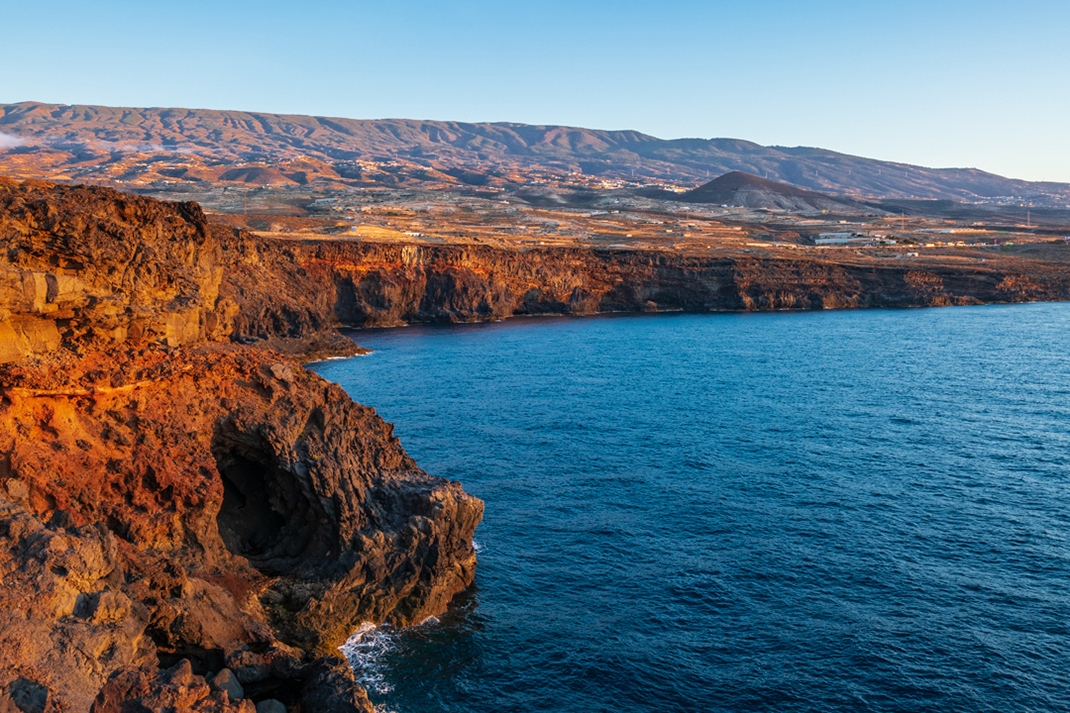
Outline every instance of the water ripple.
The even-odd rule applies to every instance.
[[[477,582],[440,621],[406,631],[361,629],[345,650],[376,704],[398,713],[543,711],[1016,712],[1070,710],[1070,343],[1070,304],[928,310],[518,321],[492,325],[362,332],[357,340],[376,351],[368,358],[319,364],[317,370],[381,412],[425,470],[455,480],[486,501],[486,520],[480,528]]]

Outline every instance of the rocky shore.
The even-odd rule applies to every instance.
[[[0,183],[0,423],[0,711],[371,711],[371,705],[336,648],[363,622],[408,625],[440,612],[475,576],[471,536],[482,515],[482,503],[453,483],[427,475],[405,454],[388,423],[298,364],[310,348],[336,351],[337,341],[313,335],[243,345],[234,325],[242,307],[220,291],[228,268],[221,238],[195,205],[161,203],[108,190]]]
[[[804,310],[885,307],[892,308],[1070,300],[1070,273],[1065,246],[1051,246],[1058,259],[1025,257],[989,251],[984,258],[959,256],[877,260],[845,251],[828,254],[719,253],[699,255],[665,251],[617,250],[555,247],[515,249],[479,246],[398,244],[330,239],[264,239],[240,233],[230,243],[230,265],[220,293],[242,307],[234,322],[239,333],[251,337],[302,336],[333,326],[389,326],[417,322],[475,322],[529,315],[585,315],[603,312]]]
[[[658,251],[410,245],[333,239],[273,240],[212,223],[195,203],[166,203],[105,189],[0,181],[0,713],[70,711],[371,711],[371,705],[336,648],[363,622],[407,625],[444,611],[452,597],[472,583],[476,561],[471,537],[482,516],[482,503],[453,483],[427,475],[406,455],[386,422],[299,364],[308,359],[359,351],[336,327],[492,320],[521,315],[677,310],[700,311],[925,306],[1070,299],[1070,273],[1061,262],[1028,259],[884,261],[742,254],[692,255]]]

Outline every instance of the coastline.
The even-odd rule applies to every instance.
[[[937,258],[905,263],[858,259],[843,261],[793,256],[724,254],[701,256],[654,251],[571,248],[510,249],[463,246],[415,246],[361,241],[262,240],[254,234],[239,233],[240,250],[223,291],[244,302],[238,327],[242,333],[266,338],[278,333],[300,335],[326,329],[387,327],[408,324],[485,322],[522,316],[578,316],[616,313],[806,311],[834,309],[918,307],[1070,300],[1070,250],[1053,244],[1036,258],[1014,254],[980,264],[956,262]]]
[[[400,711],[435,710],[424,701],[445,699],[442,709],[463,709],[466,690],[479,695],[473,710],[492,711],[518,689],[545,691],[537,682],[548,670],[554,710],[591,709],[630,679],[642,694],[622,706],[638,712],[655,696],[663,709],[739,709],[768,690],[766,679],[753,677],[754,632],[801,643],[781,655],[757,654],[786,663],[776,679],[778,690],[822,690],[850,711],[854,692],[898,685],[903,664],[924,661],[932,678],[904,685],[973,711],[1001,699],[1009,709],[1028,710],[1029,693],[1001,695],[979,672],[1000,669],[1005,661],[982,643],[970,653],[947,645],[947,636],[988,627],[1005,630],[1003,654],[1048,651],[1046,641],[1024,642],[1005,626],[1028,605],[989,598],[988,569],[962,551],[962,542],[1006,575],[1012,592],[1028,563],[986,549],[994,530],[971,517],[986,506],[1007,513],[1005,534],[1017,533],[1020,514],[1060,522],[1061,498],[1032,500],[1066,479],[1059,450],[1065,335],[1070,302],[954,310],[868,310],[582,319],[512,320],[486,325],[422,326],[364,334],[363,341],[379,358],[332,363],[318,370],[391,420],[408,451],[432,472],[460,480],[487,504],[474,608],[454,607],[434,632],[401,635],[381,670],[396,690],[372,701]],[[1031,531],[1045,543],[1048,596],[1060,597],[1061,560],[1039,528]],[[672,698],[677,668],[690,662],[703,667],[688,695]],[[858,648],[888,663],[874,679],[849,665]],[[947,559],[980,588],[948,596]],[[1053,691],[1064,691],[1056,666],[1034,674]],[[631,642],[633,667],[625,673],[609,664]],[[651,620],[656,625],[658,668],[649,665]],[[605,673],[604,684],[585,689],[588,666]],[[901,595],[926,599],[905,620]],[[814,603],[825,606],[826,626],[813,629]],[[443,672],[432,680],[406,683],[412,672]],[[1033,675],[1024,655],[1013,666],[1019,676]],[[1055,609],[1030,613],[1057,626]],[[877,559],[881,575],[857,576]],[[905,563],[898,557],[905,546],[920,556]],[[959,691],[971,690],[977,705],[963,704]],[[773,616],[766,605],[770,595],[782,604]],[[663,606],[666,599],[678,603],[672,617]],[[925,653],[939,643],[950,655]],[[986,487],[1003,497],[977,498]],[[843,647],[819,648],[830,636]],[[577,704],[569,691],[591,695]],[[994,618],[972,621],[983,608]],[[720,642],[711,662],[709,640]],[[730,586],[752,584],[746,595]]]
[[[389,423],[298,363],[303,357],[347,356],[366,352],[331,329],[250,337],[234,327],[244,306],[220,290],[229,265],[219,236],[195,204],[163,203],[106,189],[0,182],[0,229],[9,241],[0,259],[0,572],[0,709],[8,710],[28,691],[48,702],[48,711],[193,710],[215,713],[252,713],[258,703],[329,713],[371,713],[372,706],[338,649],[362,623],[412,625],[442,612],[473,581],[476,561],[471,535],[482,518],[483,504],[455,483],[428,475],[404,452]]]
[[[477,556],[472,538],[484,506],[456,483],[429,476],[404,451],[388,423],[300,364],[369,353],[337,330],[393,326],[477,324],[527,316],[612,318],[638,315],[743,314],[1070,300],[1070,277],[1062,252],[1042,261],[1012,255],[979,268],[934,260],[909,265],[733,253],[704,256],[659,251],[556,248],[518,250],[450,245],[432,247],[365,242],[271,240],[211,222],[195,203],[163,203],[108,189],[1,181],[0,224],[10,237],[0,273],[0,533],[9,547],[0,560],[12,583],[1,591],[0,673],[17,671],[71,710],[111,713],[130,700],[157,707],[188,693],[187,707],[207,706],[229,676],[241,684],[217,713],[246,713],[254,698],[330,713],[369,712],[372,705],[335,649],[365,623],[407,626],[440,614],[473,582]],[[112,653],[88,667],[74,652],[103,642]],[[24,648],[19,641],[48,640],[53,631],[62,637],[40,648]]]

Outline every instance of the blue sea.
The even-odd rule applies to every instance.
[[[457,480],[487,504],[485,520],[476,533],[480,560],[475,584],[445,615],[410,630],[365,629],[346,648],[379,710],[406,713],[729,711],[1070,711],[1070,304],[1038,304],[917,310],[520,319],[497,324],[360,331],[352,335],[373,354],[314,367],[394,424],[404,446],[429,473]]]

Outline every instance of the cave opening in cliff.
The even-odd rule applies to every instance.
[[[272,504],[264,466],[231,451],[218,459],[219,469],[224,487],[224,500],[218,516],[219,530],[225,544],[231,551],[255,560],[271,551],[278,535],[285,524],[285,518]]]
[[[302,555],[306,553],[315,528],[310,502],[301,489],[294,474],[276,464],[267,454],[236,447],[215,449],[215,455],[224,490],[223,502],[217,518],[220,535],[228,549],[247,558],[253,566],[266,574],[284,574],[296,567]]]

